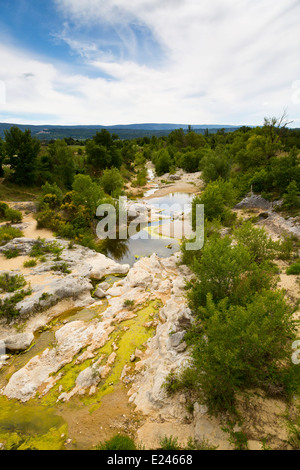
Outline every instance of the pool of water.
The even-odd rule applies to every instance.
[[[191,203],[194,196],[186,193],[174,193],[163,197],[147,199],[147,204],[152,205],[156,208],[161,210],[161,215],[168,218],[164,218],[151,222],[137,233],[126,240],[105,240],[105,254],[119,263],[132,265],[141,257],[150,256],[154,253],[163,258],[168,257],[180,250],[180,241],[175,238],[153,236],[151,229],[167,223],[174,218],[175,214],[184,213],[187,218],[191,210]]]
[[[191,205],[194,195],[186,193],[180,193],[176,192],[162,197],[154,197],[148,200],[147,202],[155,207],[163,209],[162,210],[161,214],[171,216],[175,213],[179,212],[183,212],[187,215],[191,210]]]

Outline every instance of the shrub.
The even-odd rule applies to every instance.
[[[61,190],[57,185],[56,183],[52,184],[52,185],[47,182],[46,183],[43,187],[42,185],[42,192],[44,197],[47,195],[55,195],[57,199],[57,201],[61,203],[62,202],[63,194]]]
[[[206,440],[197,441],[190,438],[185,449],[186,450],[195,450],[210,451],[217,450],[219,446],[215,446],[208,441]]]
[[[205,182],[208,183],[212,181],[216,181],[220,177],[225,180],[228,179],[230,171],[231,166],[226,156],[222,154],[218,154],[214,152],[210,152],[209,154],[202,159],[200,167],[202,170],[202,177]]]
[[[11,249],[3,251],[3,254],[7,259],[11,259],[16,258],[20,255],[20,251],[19,250],[15,248],[16,249]]]
[[[248,248],[252,255],[255,261],[261,261],[268,258],[272,258],[274,256],[273,245],[272,240],[268,236],[266,232],[263,228],[258,228],[254,227],[252,223],[248,221],[240,227],[234,231],[234,236],[238,242]]]
[[[4,245],[13,239],[23,237],[23,233],[20,230],[13,227],[6,226],[4,227],[0,227],[0,244],[3,245]]]
[[[0,202],[0,218],[5,218],[5,214],[6,212],[9,208],[9,207],[6,203]]]
[[[179,450],[180,448],[178,443],[178,439],[172,436],[168,437],[169,436],[165,436],[160,439],[160,449],[166,451],[172,451]]]
[[[295,324],[291,317],[291,309],[286,303],[282,292],[264,291],[245,306],[228,306],[226,299],[216,306],[212,300],[211,295],[208,295],[205,317],[205,336],[200,333],[202,329],[190,333],[190,341],[193,346],[193,352],[195,373],[202,400],[206,403],[210,410],[217,413],[226,410],[233,410],[236,393],[248,389],[259,387],[263,389],[271,396],[288,397],[296,388],[298,370],[290,362],[290,345],[295,335]]]
[[[37,264],[37,262],[34,258],[33,260],[25,261],[23,264],[24,267],[26,268],[35,267]]]
[[[29,256],[31,257],[35,257],[37,258],[43,255],[44,255],[44,240],[43,240],[39,238],[39,239],[35,241],[30,252]]]
[[[215,300],[220,300],[235,291],[245,276],[244,273],[248,271],[252,262],[252,256],[248,249],[240,245],[232,246],[232,239],[227,236],[223,238],[212,237],[205,245],[202,251],[200,260],[195,260],[194,266],[194,270],[201,281],[196,284],[190,296],[193,306],[203,305],[205,303],[207,294],[210,292]]]
[[[26,289],[28,290],[22,290],[16,293],[12,296],[8,298],[2,299],[0,299],[0,317],[2,316],[7,318],[9,320],[19,315],[19,311],[16,309],[16,305],[23,300],[26,296],[31,295],[32,291],[31,289]]]
[[[290,266],[290,267],[286,269],[286,274],[289,275],[300,275],[300,263],[295,263]]]
[[[105,441],[105,442],[96,446],[96,450],[113,451],[118,450],[120,451],[125,450],[137,450],[136,446],[134,442],[129,436],[119,434],[121,435],[116,435],[110,439]]]
[[[47,208],[40,212],[36,215],[36,219],[38,224],[38,228],[47,228],[56,232],[62,220],[62,219],[61,215],[56,212],[56,211],[49,208]]]
[[[22,222],[22,217],[23,219],[22,213],[19,211],[8,208],[5,212],[5,219],[11,222],[12,223],[18,223]]]
[[[60,255],[62,252],[64,248],[59,245],[56,241],[50,243],[46,243],[43,239],[39,238],[39,239],[35,241],[33,245],[30,253],[29,256],[34,258],[34,257],[38,258],[42,257],[46,254],[52,254],[56,255],[55,260],[58,261],[60,260]]]
[[[3,273],[5,274],[0,275],[0,289],[3,291],[10,293],[15,291],[25,286],[26,282],[23,276],[24,275],[12,275],[8,273]]]
[[[68,264],[64,262],[65,263],[56,264],[51,267],[52,270],[54,271],[58,271],[64,274],[69,274],[73,271],[70,270]]]
[[[195,228],[195,212],[197,204],[203,204],[204,206],[205,217],[210,221],[214,219],[220,219],[221,222],[224,222],[229,216],[230,211],[230,207],[233,207],[236,200],[236,191],[230,182],[225,182],[220,179],[208,184],[201,196],[195,197],[192,204],[192,208],[193,228]]]
[[[124,302],[123,307],[125,308],[132,309],[134,307],[135,303],[135,301],[133,300],[126,299]]]

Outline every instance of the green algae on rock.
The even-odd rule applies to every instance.
[[[32,402],[24,404],[16,401],[9,400],[5,397],[0,397],[0,406],[1,410],[0,419],[0,442],[4,444],[6,450],[59,450],[64,448],[64,443],[67,438],[67,426],[62,418],[56,415],[54,411]]]

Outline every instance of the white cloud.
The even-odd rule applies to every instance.
[[[191,0],[87,0],[54,0],[62,16],[62,25],[56,36],[65,42],[95,73],[99,70],[99,78],[90,78],[81,74],[72,74],[58,64],[34,58],[28,53],[5,46],[0,46],[0,62],[6,64],[5,72],[0,71],[0,79],[5,81],[7,89],[7,103],[2,107],[7,113],[44,114],[48,116],[41,121],[49,122],[48,115],[53,115],[53,122],[64,124],[112,124],[138,122],[151,122],[257,124],[262,123],[264,115],[279,115],[286,106],[289,116],[297,122],[299,115],[299,103],[294,97],[293,83],[299,79],[299,58],[300,40],[297,21],[299,17],[300,7],[298,0],[262,0],[258,2],[247,1]],[[110,27],[116,32],[127,53],[122,59],[115,54],[109,36],[101,41],[89,36],[82,38],[82,30],[97,26],[101,28]],[[149,33],[153,45],[162,53],[150,65],[140,60],[141,47],[136,29]],[[103,72],[112,79],[103,78]]]

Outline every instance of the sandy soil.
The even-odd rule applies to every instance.
[[[90,413],[89,407],[83,406],[77,399],[71,404],[62,405],[59,413],[68,424],[68,431],[69,437],[72,441],[67,448],[71,450],[74,449],[87,450],[111,438],[118,433],[127,434],[134,438],[136,429],[140,424],[141,418],[138,414],[134,412],[134,406],[128,403],[127,389],[121,385],[115,387],[115,392],[103,397],[101,407]]]
[[[37,222],[34,218],[32,213],[28,213],[30,214],[24,214],[23,217],[23,222],[24,226],[27,225],[27,227],[24,227],[23,231],[24,235],[24,237],[29,238],[37,239],[40,238],[38,237],[47,239],[52,238],[54,237],[53,233],[50,230],[46,229],[37,229]]]
[[[160,444],[160,440],[166,436],[170,438],[171,435],[173,439],[177,438],[179,445],[187,445],[189,438],[192,438],[194,434],[194,426],[191,424],[177,424],[173,422],[155,422],[150,419],[138,430],[137,435],[137,440],[140,445],[144,445],[146,449],[152,450],[159,448]]]
[[[1,253],[0,258],[0,271],[4,270],[15,271],[15,270],[19,271],[23,274],[27,274],[30,272],[31,268],[24,268],[23,264],[31,258],[28,256],[19,256],[16,258],[8,259],[3,255]]]

